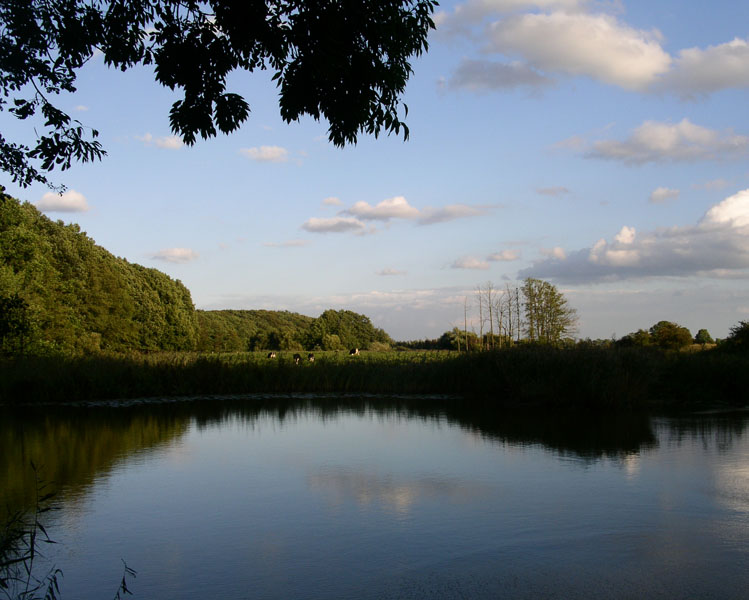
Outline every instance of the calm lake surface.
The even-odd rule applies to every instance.
[[[0,410],[0,502],[12,508],[32,506],[34,482],[28,461],[38,464],[45,479],[55,483],[60,510],[50,514],[48,532],[59,544],[45,550],[63,572],[62,599],[112,599],[123,571],[122,559],[139,574],[128,582],[137,599],[524,598],[749,598],[749,413],[708,414],[674,417],[635,415],[518,415],[436,400],[246,398],[115,407]]]

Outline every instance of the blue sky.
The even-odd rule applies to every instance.
[[[331,307],[363,312],[397,339],[434,337],[462,322],[465,297],[471,309],[476,286],[491,280],[498,288],[532,275],[556,283],[580,314],[578,337],[617,337],[666,319],[722,337],[740,320],[749,320],[749,24],[749,4],[737,0],[712,2],[543,0],[471,0],[441,3],[428,53],[414,62],[415,71],[405,94],[411,138],[360,138],[358,145],[339,150],[326,141],[327,124],[309,119],[287,125],[278,116],[277,91],[267,74],[235,74],[229,86],[249,100],[252,116],[237,133],[185,147],[171,134],[167,116],[175,95],[155,83],[147,67],[123,73],[107,69],[96,56],[80,74],[77,94],[59,98],[59,105],[87,125],[97,128],[108,155],[101,163],[78,165],[54,177],[69,188],[62,199],[41,186],[22,189],[6,184],[10,194],[36,204],[52,218],[77,222],[97,243],[127,260],[163,270],[188,285],[197,308],[264,308],[296,311],[314,316]],[[30,133],[2,112],[3,133],[27,139]]]

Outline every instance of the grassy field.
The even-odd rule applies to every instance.
[[[534,404],[589,407],[631,407],[700,403],[742,405],[749,403],[749,356],[715,352],[672,353],[640,348],[617,349],[585,348],[558,349],[539,346],[523,346],[511,349],[467,354],[447,351],[367,352],[352,358],[345,353],[315,352],[315,362],[308,362],[304,352],[300,364],[294,364],[293,352],[279,352],[276,359],[268,359],[265,353],[239,353],[219,354],[173,353],[63,357],[26,357],[0,362],[0,403],[82,401],[192,395],[283,393],[447,394],[509,406]]]

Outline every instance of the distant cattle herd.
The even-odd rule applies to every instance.
[[[296,365],[300,364],[302,360],[302,355],[296,352],[293,356],[293,360]],[[354,348],[348,351],[349,356],[359,356],[360,352],[359,348]],[[274,351],[272,351],[267,354],[267,359],[273,359],[277,358],[277,353]],[[307,357],[307,362],[315,362],[315,357],[313,353],[309,353]]]

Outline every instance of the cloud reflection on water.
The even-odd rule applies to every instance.
[[[435,499],[457,503],[469,502],[492,493],[490,487],[470,482],[433,476],[425,476],[409,479],[368,471],[356,471],[343,467],[325,467],[307,477],[309,489],[321,492],[330,504],[337,507],[353,502],[362,508],[374,507],[403,516],[407,516],[416,503]]]

